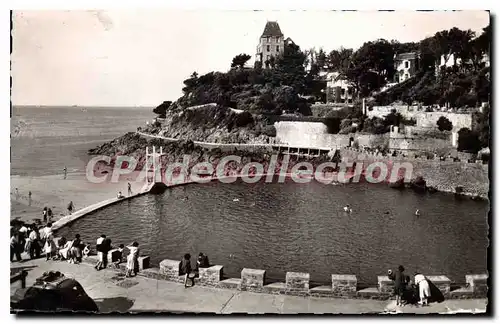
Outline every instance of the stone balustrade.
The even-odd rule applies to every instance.
[[[198,279],[201,284],[211,286],[217,286],[220,282],[222,280],[223,274],[223,266],[219,265],[215,265],[207,268],[199,268],[199,272],[198,270],[199,275]]]
[[[264,270],[244,268],[241,272],[241,277],[240,290],[260,290],[264,287],[265,275],[266,271]]]
[[[331,274],[331,285],[310,287],[310,273],[294,272],[287,272],[285,282],[275,282],[266,284],[266,270],[245,268],[241,272],[241,278],[223,278],[223,265],[214,265],[207,268],[199,268],[198,277],[194,279],[196,285],[215,287],[219,288],[275,294],[322,297],[349,298],[389,299],[393,296],[394,288],[394,282],[385,275],[377,277],[377,286],[359,289],[356,275],[340,274]],[[442,293],[447,298],[486,298],[488,290],[488,274],[472,274],[465,276],[467,287],[452,289],[452,281],[447,277],[442,275],[436,276],[426,276]],[[183,282],[184,276],[180,275],[180,261],[167,259],[160,262],[159,268],[149,268],[149,256],[141,256],[139,260],[139,275],[148,278],[178,282]],[[92,256],[83,261],[94,264],[97,260],[96,256]]]
[[[299,293],[297,294],[303,293],[307,294],[309,291],[309,287],[310,275],[309,273],[293,272],[287,272],[286,275],[286,291],[291,294],[295,293]]]

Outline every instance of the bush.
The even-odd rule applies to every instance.
[[[438,119],[437,123],[438,129],[441,131],[451,131],[453,128],[453,126],[450,120],[443,116],[442,116]]]
[[[479,139],[479,135],[475,132],[467,128],[463,128],[459,130],[458,135],[458,150],[461,151],[476,153],[481,149],[481,144]]]

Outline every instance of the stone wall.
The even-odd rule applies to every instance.
[[[389,166],[396,162],[402,163],[407,162],[413,166],[412,177],[421,176],[426,180],[428,186],[434,187],[439,191],[454,193],[457,186],[462,186],[464,189],[464,193],[473,196],[480,196],[484,198],[488,198],[489,189],[488,164],[447,161],[431,160],[420,158],[414,158],[392,157],[384,156],[362,152],[360,150],[346,149],[341,149],[342,160],[362,162],[366,166],[373,162],[380,161]]]
[[[305,122],[281,121],[274,124],[276,131],[276,140],[281,143],[285,143],[291,146],[306,147],[318,147],[327,148],[344,147],[349,145],[350,135],[328,134],[327,126],[320,122]]]
[[[415,107],[401,106],[396,105],[392,106],[374,106],[372,110],[367,111],[367,117],[374,117],[383,118],[390,113],[392,109],[394,109],[406,118],[409,119],[415,119],[417,127],[427,127],[431,126],[435,127],[438,119],[443,116],[450,120],[453,125],[453,130],[457,131],[462,128],[472,128],[472,114],[462,113],[464,114],[448,112],[432,112],[418,111]]]
[[[363,289],[358,289],[356,276],[345,274],[331,274],[331,285],[310,287],[310,273],[294,272],[287,272],[285,282],[266,283],[266,271],[261,269],[254,269],[244,268],[241,272],[241,278],[223,278],[223,265],[213,265],[207,268],[199,268],[199,276],[195,278],[195,285],[264,293],[303,296],[351,298],[387,299],[391,297],[394,289],[394,284],[386,275],[377,277],[377,286]],[[465,276],[467,286],[452,290],[452,282],[445,276],[427,276],[440,290],[446,298],[486,298],[488,290],[488,274],[474,274]],[[184,282],[184,275],[179,274],[180,261],[167,259],[160,262],[159,268],[146,268],[146,262],[137,275],[153,279],[172,281],[180,283]],[[96,255],[92,255],[82,261],[94,265],[98,259]],[[117,270],[124,271],[126,264],[122,263]],[[147,255],[142,259],[150,259]]]

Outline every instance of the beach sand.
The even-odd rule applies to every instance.
[[[31,222],[36,218],[43,219],[42,211],[45,206],[50,207],[53,212],[53,221],[57,220],[67,214],[67,207],[70,201],[73,201],[75,211],[107,199],[115,197],[120,190],[122,194],[127,195],[127,180],[116,183],[105,182],[98,184],[89,183],[84,174],[68,174],[67,179],[63,179],[63,175],[55,175],[34,177],[12,176],[10,193],[11,199],[11,219],[18,219]],[[139,191],[145,183],[139,183],[131,182],[132,190],[135,193]],[[32,194],[31,199],[31,206],[29,199],[29,190]],[[19,193],[16,197],[16,187]]]

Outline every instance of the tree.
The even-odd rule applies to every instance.
[[[442,116],[438,119],[437,123],[438,129],[441,131],[451,131],[453,128],[453,126],[450,120],[447,118],[443,116]]]
[[[243,68],[244,66],[251,57],[250,55],[246,54],[239,54],[233,58],[231,65],[231,67],[236,67]]]
[[[160,115],[157,117],[161,118],[165,118],[166,116],[166,111],[168,110],[172,103],[172,101],[164,101],[164,102],[155,108],[153,110],[154,113]]]
[[[300,49],[300,47],[292,43],[290,44],[285,44],[283,56],[279,57],[276,61],[276,67],[272,72],[272,78],[275,84],[292,86],[298,94],[304,93],[305,88],[305,78],[306,74],[305,69],[306,56]]]
[[[467,128],[463,128],[459,130],[458,135],[458,150],[461,151],[465,151],[469,152],[476,153],[480,150],[481,146],[481,145],[478,134],[475,132]]]
[[[332,50],[326,58],[326,66],[329,71],[339,72],[340,74],[347,75],[347,69],[349,68],[353,54],[353,49],[347,49],[342,47],[338,50]]]

